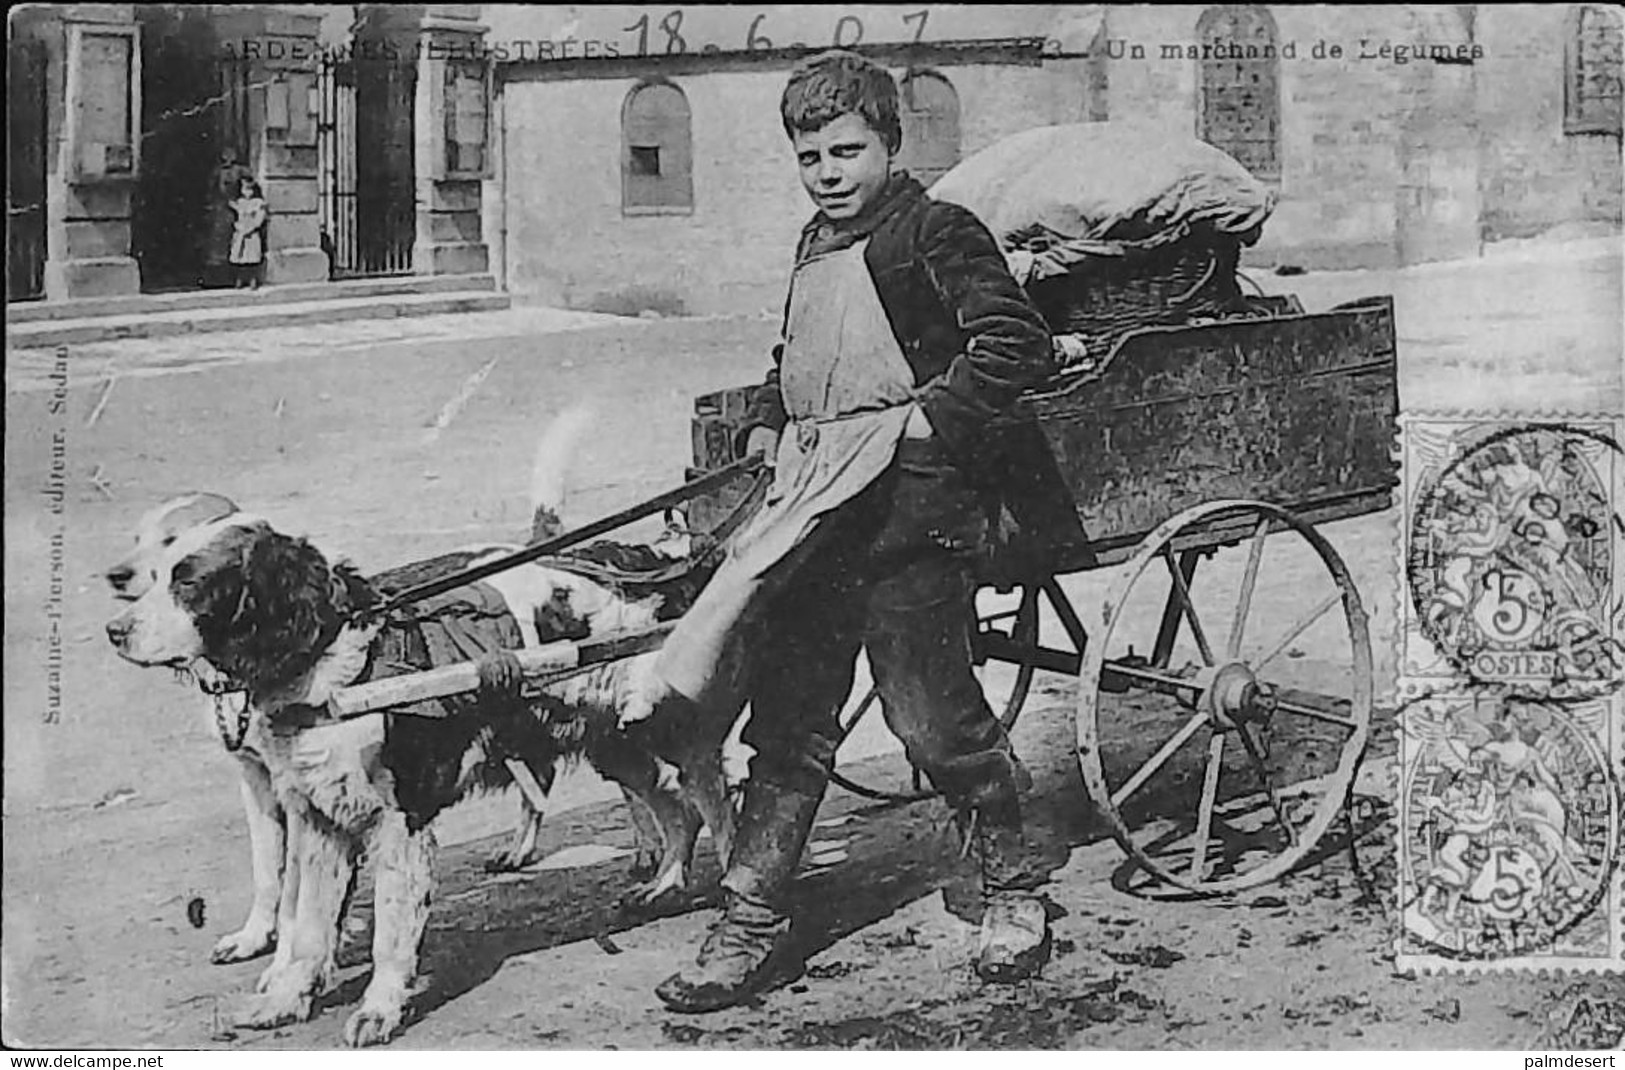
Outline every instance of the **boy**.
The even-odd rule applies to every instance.
[[[632,721],[662,701],[753,707],[744,738],[756,751],[724,884],[727,907],[692,963],[660,985],[656,994],[676,1011],[701,1012],[737,1004],[771,983],[790,957],[784,893],[797,867],[840,741],[838,713],[852,686],[856,655],[866,646],[888,724],[957,813],[981,860],[984,907],[977,970],[989,981],[1030,977],[1044,962],[1050,946],[1040,870],[1022,834],[1018,782],[1026,779],[972,672],[973,567],[987,532],[987,506],[973,482],[988,422],[1053,370],[1048,328],[1010,275],[994,238],[968,210],[928,199],[918,181],[892,170],[901,142],[897,86],[886,70],[852,53],[828,52],[799,67],[785,89],[780,109],[805,188],[819,211],[801,235],[777,364],[754,400],[749,446],[776,455],[774,484],[762,509],[738,536],[728,559],[668,640]]]

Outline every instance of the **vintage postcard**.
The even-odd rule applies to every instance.
[[[0,1034],[15,1049],[153,1052],[719,1049],[1597,1050],[1625,1042],[1625,248],[1622,221],[1625,20],[1616,5],[994,5],[38,4],[8,11],[4,826]]]

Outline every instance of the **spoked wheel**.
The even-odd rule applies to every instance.
[[[1012,729],[1030,692],[1035,666],[1032,662],[1013,660],[1021,650],[1030,650],[1037,645],[1039,617],[1038,587],[1022,586],[1016,595],[993,595],[992,599],[1001,602],[1015,601],[1015,605],[980,606],[973,644],[978,673],[991,708],[1007,730]],[[837,770],[830,775],[833,783],[863,797],[886,801],[915,801],[935,794],[919,770],[913,768],[907,782],[895,785],[859,782]],[[840,718],[843,744],[871,712],[878,716],[881,697],[871,681],[866,656],[861,660],[853,696]],[[989,648],[996,646],[998,657],[989,657]]]
[[[1367,618],[1344,563],[1319,532],[1280,507],[1264,502],[1222,501],[1197,506],[1158,527],[1131,558],[1107,598],[1104,628],[1087,646],[1080,673],[1078,731],[1080,767],[1087,788],[1121,846],[1153,877],[1198,894],[1229,893],[1271,882],[1306,858],[1343,807],[1366,742],[1371,709],[1372,667]],[[1192,582],[1196,565],[1203,556],[1216,558],[1202,584]],[[1259,596],[1260,577],[1267,577],[1269,595]]]

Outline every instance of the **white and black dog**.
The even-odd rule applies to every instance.
[[[106,626],[118,654],[135,664],[194,669],[214,696],[244,695],[240,709],[216,710],[224,723],[241,717],[243,790],[255,846],[256,897],[248,923],[215,947],[217,961],[247,957],[275,944],[275,954],[239,1024],[262,1029],[305,1018],[332,976],[342,915],[359,857],[370,851],[376,869],[372,979],[343,1036],[353,1046],[384,1043],[400,1029],[428,914],[434,843],[429,823],[440,810],[477,789],[507,786],[513,759],[536,771],[545,790],[563,765],[581,757],[647,807],[663,848],[650,895],[683,884],[702,819],[725,859],[733,828],[722,772],[722,747],[733,717],[702,725],[618,727],[619,708],[641,684],[652,654],[605,663],[552,686],[538,699],[521,698],[511,658],[485,657],[478,694],[446,703],[452,716],[434,718],[383,712],[340,721],[325,714],[327,700],[339,689],[382,674],[393,661],[422,669],[423,635],[372,613],[392,585],[371,580],[215,495],[199,495],[150,519],[143,537],[160,544],[138,576],[117,568],[109,579],[133,601]],[[487,578],[469,600],[497,605],[514,645],[534,646],[565,633],[591,637],[646,626],[662,617],[660,597],[631,597],[583,574],[532,563]],[[544,439],[535,486],[554,493],[564,484],[555,469],[568,453],[560,420]],[[478,564],[515,548],[487,547],[453,556],[454,568]],[[538,518],[558,516],[557,498],[536,501]],[[423,565],[387,575],[423,578]]]
[[[245,741],[238,722],[247,706],[218,672],[200,658],[185,669],[200,683],[217,732],[228,752],[236,759],[240,774],[240,790],[248,827],[254,887],[252,904],[242,927],[219,938],[211,953],[212,962],[226,964],[254,958],[273,950],[277,936],[277,917],[284,867],[285,841],[283,814],[271,788],[269,772],[259,752]],[[149,510],[137,524],[134,549],[105,573],[116,598],[134,602],[159,582],[160,570],[167,570],[169,550],[181,536],[240,513],[232,500],[213,493],[192,493],[174,497]]]

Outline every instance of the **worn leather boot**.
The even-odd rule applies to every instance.
[[[705,1013],[741,1003],[799,968],[789,939],[790,919],[782,907],[783,894],[796,870],[822,796],[795,791],[769,782],[749,782],[727,873],[721,882],[726,896],[725,910],[708,934],[695,961],[658,985],[655,995],[670,1009],[686,1013]]]
[[[1038,891],[1048,876],[1024,835],[1018,806],[1008,805],[971,810],[966,821],[970,849],[975,850],[980,868],[983,906],[975,968],[979,976],[987,982],[1011,983],[1035,976],[1048,961],[1052,944],[1045,899]]]

